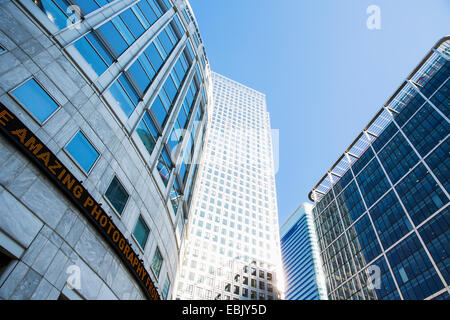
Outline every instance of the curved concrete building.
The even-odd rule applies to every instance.
[[[201,154],[209,101],[209,67],[196,22],[189,4],[183,0],[19,0],[0,2],[0,241],[0,298],[5,299],[172,299],[172,290],[197,170],[197,160]]]

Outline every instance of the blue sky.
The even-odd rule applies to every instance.
[[[355,138],[437,41],[444,36],[450,34],[450,0],[198,0],[190,0],[205,45],[212,70],[266,94],[268,110],[271,115],[271,127],[279,130],[279,168],[276,177],[280,226],[298,206],[307,199],[307,194]],[[381,10],[381,30],[370,30],[365,26],[369,16],[365,10],[371,5],[377,5]]]

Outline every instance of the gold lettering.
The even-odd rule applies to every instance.
[[[43,161],[46,167],[47,167],[50,160],[50,153],[48,152],[44,152],[37,156],[37,159],[39,159]]]
[[[36,142],[36,138],[33,136],[28,139],[29,140],[25,143],[25,147],[28,147],[30,152],[31,150],[36,156],[38,152],[39,152],[42,147],[42,144],[38,143],[39,144],[35,144]]]
[[[126,243],[125,248],[123,251],[124,254],[127,258],[128,251],[129,253],[130,248],[128,244],[127,245]]]
[[[138,256],[135,256],[132,264],[133,268],[137,267],[135,266],[138,265],[139,261],[140,260],[136,257]]]
[[[61,180],[66,171],[67,170],[63,168],[63,170],[61,170],[60,174],[58,176],[58,180]]]
[[[91,212],[91,216],[92,215],[94,216],[95,214],[95,219],[98,220],[100,215],[101,213],[102,215],[102,210],[100,207],[99,209],[97,205],[95,205]]]
[[[114,242],[117,243],[119,241],[119,237],[120,235],[118,231],[117,230],[115,231],[114,232],[112,236]]]
[[[93,199],[89,196],[88,196],[83,205],[83,208],[84,206],[86,208],[88,205],[89,207],[93,205],[94,203]]]
[[[4,110],[0,112],[0,124],[3,124],[1,125],[6,126],[6,122],[7,122],[11,119],[15,119],[14,118],[7,110]],[[8,116],[10,119],[7,118]]]
[[[141,280],[143,281],[145,277],[147,274],[146,270],[145,270],[142,265],[141,263],[142,269]]]
[[[84,191],[83,187],[80,185],[76,185],[73,189],[73,195],[78,199],[80,199]]]
[[[19,129],[11,132],[12,134],[17,136],[21,142],[21,143],[25,143],[25,138],[27,134],[27,131],[24,127],[23,129]]]
[[[112,222],[113,221],[108,221],[109,223],[109,227],[107,233],[108,234],[110,234],[111,230],[114,229],[115,229],[115,227]]]
[[[119,242],[119,247],[122,252],[123,250],[125,245],[125,241],[124,238],[121,238]]]
[[[131,263],[129,264],[133,265],[134,257],[135,257],[133,251],[131,251],[127,258],[127,260]]]
[[[99,220],[101,226],[104,228],[106,225],[108,221],[107,217],[106,215],[102,215],[100,218],[100,222]]]
[[[68,190],[72,190],[71,189],[75,181],[75,178],[72,179],[72,177],[70,173],[67,173],[67,174],[64,178],[62,182],[63,185],[66,185]]]
[[[62,167],[61,163],[57,160],[55,159],[54,163],[56,164],[49,166],[48,165],[48,169],[55,175],[56,175],[56,171],[54,170],[59,169]]]

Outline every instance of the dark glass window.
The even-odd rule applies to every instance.
[[[450,143],[447,138],[444,142],[426,158],[426,162],[436,176],[442,184],[447,191],[450,192]]]
[[[381,196],[389,189],[389,183],[384,173],[381,168],[377,159],[375,157],[365,168],[357,177],[357,181],[361,189],[361,191],[368,207],[369,207]]]
[[[434,62],[434,67],[439,69],[431,78],[427,76],[423,79],[425,83],[421,84],[423,85],[423,89],[421,89],[422,93],[427,97],[429,97],[447,80],[450,73],[450,62],[445,59],[439,56],[435,64]]]
[[[373,228],[370,222],[368,215],[366,214],[359,220],[348,230],[348,234],[350,246],[354,259],[358,260],[357,266],[361,267],[364,266],[375,258],[382,252],[380,247]]]
[[[445,84],[436,92],[430,100],[443,114],[448,116],[450,113],[450,82],[448,79]]]
[[[142,249],[144,249],[150,232],[150,230],[142,216],[140,216],[137,222],[134,230],[133,235],[139,244]]]
[[[360,273],[361,283],[365,286],[364,290],[366,299],[371,300],[381,299],[386,300],[400,300],[400,297],[391,274],[388,268],[386,261],[384,257],[381,257],[373,263],[369,268]],[[380,277],[377,284],[374,271],[377,271],[378,267],[380,272]],[[369,279],[369,275],[374,278]]]
[[[151,267],[157,277],[159,277],[159,276],[163,261],[163,258],[161,253],[158,247],[156,247],[154,255],[152,262]]]
[[[425,104],[411,120],[404,126],[403,130],[422,157],[425,157],[431,149],[435,146],[449,134],[450,130],[450,124],[428,104]]]
[[[387,253],[387,257],[389,261],[396,279],[404,298],[408,300],[421,300],[438,291],[443,288],[443,284],[440,279],[430,261],[416,234],[413,234],[400,243]]]
[[[346,228],[352,224],[357,219],[358,219],[365,210],[363,202],[355,182],[353,181],[337,198],[338,203],[342,217],[344,223]]]
[[[449,206],[418,230],[437,266],[447,283],[450,283],[450,211]]]
[[[419,93],[416,93],[413,89],[410,93],[414,97],[401,109],[400,113],[395,116],[395,120],[398,124],[401,127],[405,124],[416,111],[423,105],[425,101]]]
[[[395,135],[398,130],[397,127],[394,122],[391,122],[383,131],[372,145],[375,150],[375,151],[379,152],[379,150],[383,148],[386,143]]]
[[[50,117],[59,107],[56,103],[36,81],[32,78],[17,88],[10,92],[29,112],[35,116],[38,121],[42,123]]]
[[[72,139],[65,148],[72,157],[81,167],[86,173],[88,173],[98,158],[99,154],[86,137],[81,131],[78,131]]]
[[[338,194],[352,181],[353,177],[351,170],[347,170],[347,171],[338,181],[334,186],[334,187],[336,194]]]
[[[105,194],[106,197],[114,208],[120,215],[122,214],[126,204],[129,197],[129,195],[126,190],[117,178],[116,176],[115,176],[109,186]]]
[[[419,224],[447,203],[448,199],[442,190],[437,184],[433,178],[426,169],[424,165],[420,164],[395,187],[402,201],[415,225]]]
[[[419,160],[419,159],[404,137],[399,132],[383,149],[379,154],[379,158],[392,182],[394,184],[410,170]]]
[[[390,191],[387,195],[370,210],[371,216],[383,247],[387,249],[407,233],[412,230],[412,226],[408,219],[395,194],[394,191]]]
[[[355,175],[357,175],[362,169],[374,156],[374,154],[371,148],[369,147],[354,164],[352,167],[352,169]]]

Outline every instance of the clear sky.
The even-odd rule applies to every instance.
[[[267,103],[273,129],[279,129],[279,168],[276,177],[280,226],[302,202],[306,201],[308,193],[411,72],[435,43],[444,36],[450,34],[450,0],[190,0],[206,49],[212,70],[266,94]],[[371,5],[377,5],[381,10],[381,30],[369,30],[365,24],[369,16],[365,10]]]

